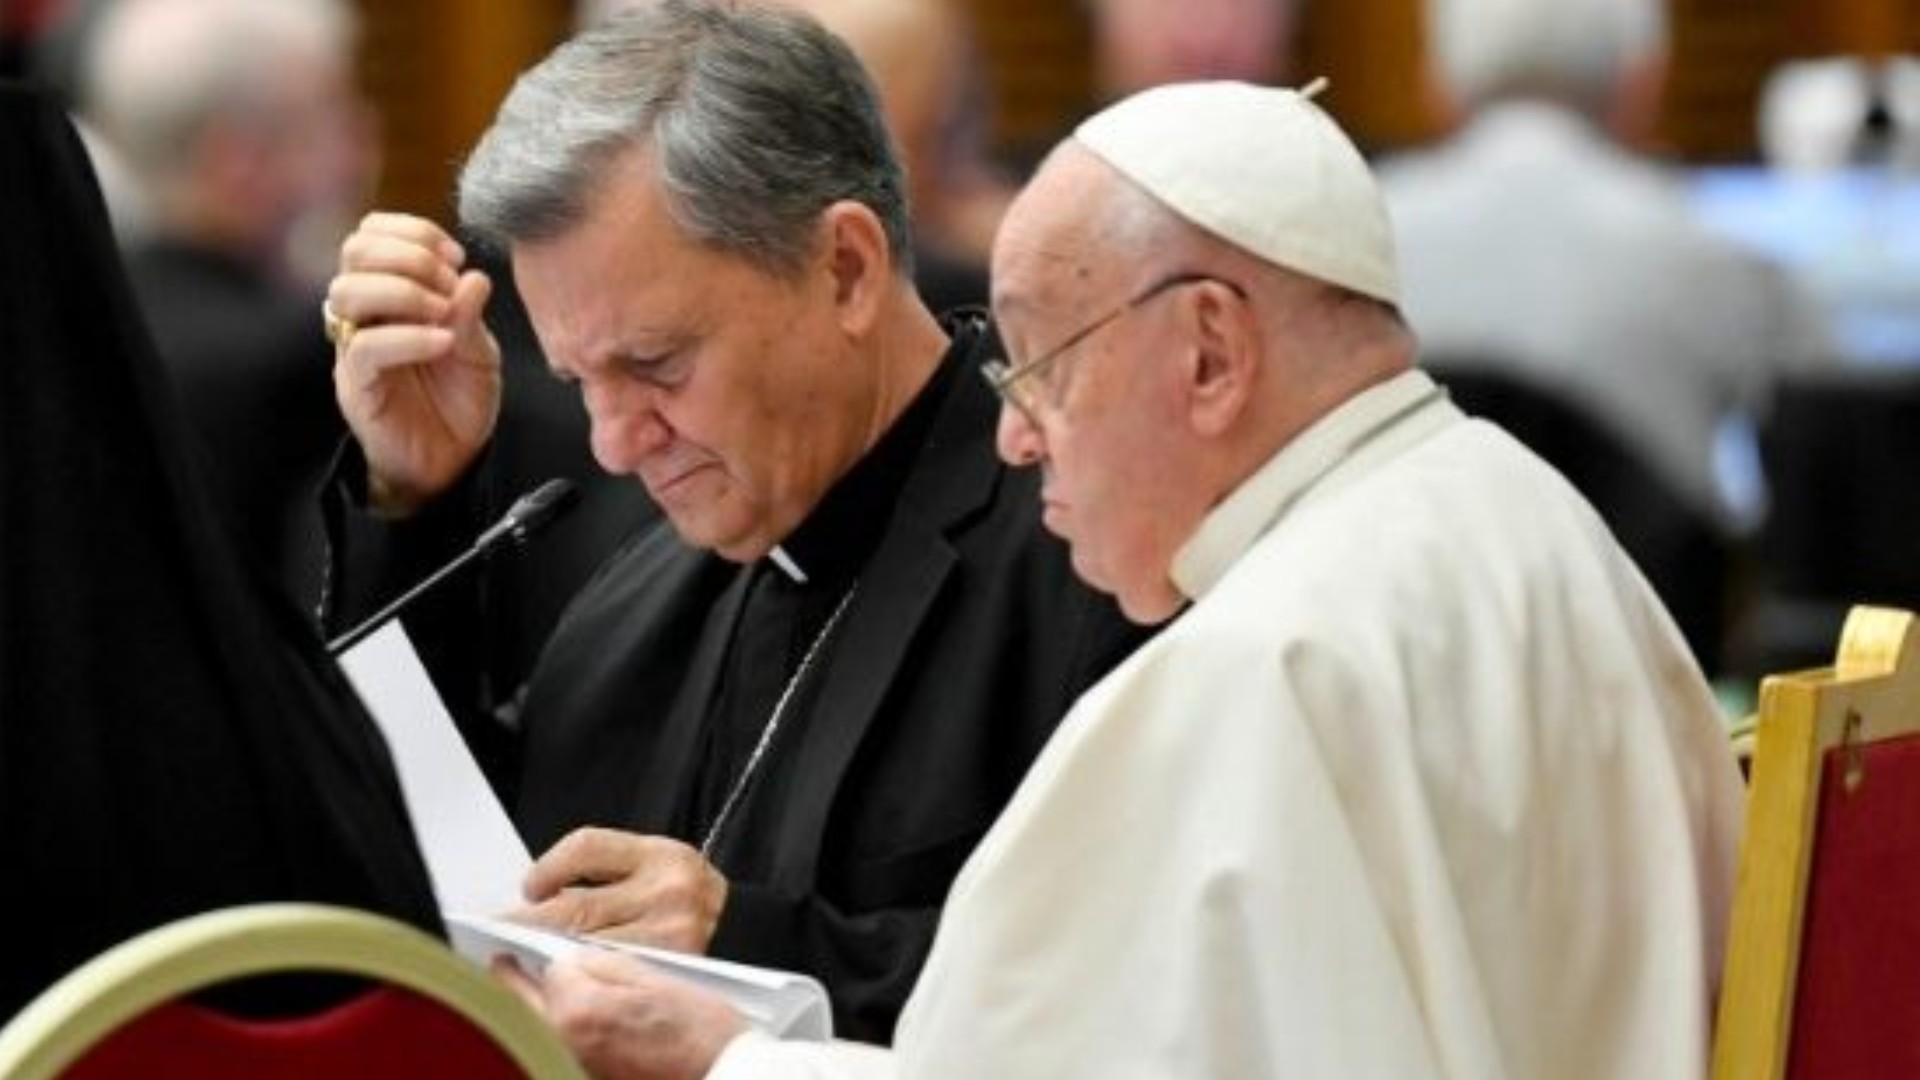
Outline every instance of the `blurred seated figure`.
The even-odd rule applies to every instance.
[[[1920,59],[1899,56],[1874,63],[1858,57],[1789,60],[1770,73],[1762,93],[1757,126],[1764,161],[1758,165],[1718,165],[1697,170],[1691,185],[1694,209],[1711,229],[1782,263],[1816,300],[1831,323],[1838,357],[1853,366],[1900,367],[1920,365]]]
[[[440,924],[383,742],[297,610],[240,568],[231,539],[217,528],[203,479],[188,461],[185,426],[119,266],[104,207],[81,146],[58,107],[15,87],[0,90],[0,430],[0,867],[0,906],[20,920],[0,964],[0,1021],[76,965],[133,934],[191,913],[257,900],[314,900],[380,911],[432,930]]]
[[[1756,119],[1757,136],[1763,158],[1769,166],[1787,174],[1806,175],[1838,170],[1854,160],[1863,142],[1875,97],[1873,72],[1864,60],[1852,57],[1786,60],[1769,72],[1761,90]]]
[[[936,313],[963,304],[985,305],[988,299],[986,265],[993,235],[1014,191],[1011,184],[988,159],[984,146],[980,59],[960,0],[786,0],[813,15],[849,44],[874,79],[888,124],[906,169],[915,231],[915,280],[922,295]]]
[[[143,226],[126,253],[135,294],[183,399],[189,421],[247,553],[267,567],[304,606],[316,599],[322,558],[315,494],[326,463],[345,433],[333,404],[329,350],[314,321],[321,294],[303,245],[317,231],[331,248],[366,194],[374,166],[367,117],[354,84],[355,14],[342,0],[123,0],[100,9],[81,46],[81,112],[140,199]]]
[[[1504,357],[1537,380],[1553,384],[1625,436],[1689,506],[1731,533],[1750,529],[1760,510],[1755,495],[1739,502],[1715,474],[1723,422],[1759,407],[1776,373],[1816,365],[1830,354],[1826,327],[1817,310],[1779,268],[1710,233],[1694,220],[1676,176],[1636,152],[1656,114],[1666,58],[1665,8],[1656,0],[1428,0],[1425,10],[1433,72],[1447,107],[1461,117],[1460,128],[1438,145],[1386,164],[1382,173],[1400,242],[1406,313],[1430,352]]]

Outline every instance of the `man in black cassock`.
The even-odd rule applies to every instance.
[[[510,730],[473,705],[502,699],[470,644],[490,624],[493,582],[437,593],[406,617],[431,671],[503,788],[516,793],[516,821],[540,857],[527,884],[533,919],[816,974],[828,985],[840,1034],[884,1042],[924,959],[950,882],[1072,700],[1137,643],[1141,633],[1072,576],[1065,547],[1041,530],[1036,477],[1003,467],[992,451],[999,404],[976,370],[999,346],[982,312],[933,316],[913,289],[904,180],[867,80],[847,48],[804,16],[774,8],[663,0],[591,29],[524,76],[462,174],[462,224],[505,248],[551,369],[580,389],[601,466],[642,482],[671,525],[640,533],[606,563],[562,618],[532,674]],[[490,286],[443,229],[416,217],[372,215],[348,241],[329,297],[340,399],[356,440],[333,490],[335,624],[345,626],[463,547],[501,499],[486,462],[499,400],[499,352],[480,317]]]

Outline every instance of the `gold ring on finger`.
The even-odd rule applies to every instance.
[[[327,339],[339,349],[345,349],[358,328],[352,320],[340,316],[332,307],[330,301],[323,301],[322,312],[324,333]]]

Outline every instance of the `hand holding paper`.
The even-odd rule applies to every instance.
[[[808,976],[669,951],[602,938],[577,935],[491,918],[449,915],[448,929],[455,948],[468,957],[489,961],[496,956],[511,957],[523,971],[537,978],[553,960],[587,950],[611,951],[648,962],[656,970],[701,987],[726,999],[745,1021],[762,1030],[783,1038],[822,1040],[831,1038],[831,1016],[823,988]]]
[[[693,847],[675,839],[600,828],[582,828],[568,834],[535,861],[526,878],[526,894],[534,905],[520,913],[524,921],[546,926],[585,929],[599,936],[649,944],[692,953],[705,953],[727,899],[727,880]]]
[[[512,956],[530,975],[543,972],[551,958],[588,948],[610,949],[644,960],[656,970],[718,993],[752,1025],[785,1038],[824,1039],[831,1037],[831,1018],[824,989],[808,976],[509,922],[494,916],[524,907],[519,885],[526,879],[541,914],[565,925],[640,925],[650,935],[704,950],[726,899],[726,882],[694,849],[675,840],[588,828],[570,835],[535,864],[463,741],[399,623],[390,623],[339,657],[340,664],[388,740],[400,783],[455,949],[484,965],[498,955]],[[613,883],[579,890],[564,887],[578,881]],[[567,905],[613,905],[599,910],[567,910]]]
[[[535,1010],[545,1015],[593,1075],[641,1080],[688,1080],[705,1076],[728,1042],[746,1030],[746,1023],[722,997],[628,957],[590,948],[551,966],[546,977],[537,982],[510,968],[500,974]]]

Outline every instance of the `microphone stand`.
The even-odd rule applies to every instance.
[[[518,499],[500,520],[483,532],[469,548],[354,627],[327,642],[328,655],[336,657],[360,642],[425,593],[475,560],[509,543],[520,546],[570,508],[578,498],[577,489],[568,480],[555,478]]]

